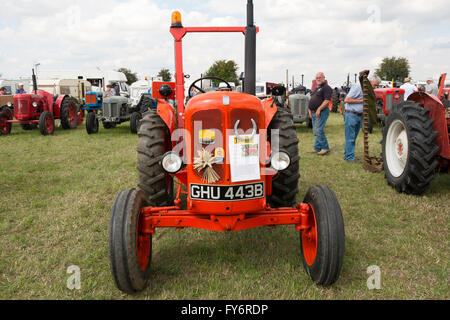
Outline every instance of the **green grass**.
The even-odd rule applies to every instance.
[[[218,233],[194,229],[158,231],[154,239],[153,272],[148,290],[135,296],[126,296],[116,289],[110,273],[107,242],[111,206],[119,191],[137,185],[136,160],[137,137],[130,134],[128,123],[110,131],[101,128],[99,135],[87,136],[83,125],[73,132],[57,129],[54,136],[42,137],[37,130],[26,132],[15,125],[10,136],[1,136],[0,181],[0,299],[370,299],[449,299],[449,247],[450,180],[447,175],[437,175],[427,193],[421,197],[400,195],[387,185],[383,175],[366,172],[360,164],[349,164],[343,161],[344,143],[344,127],[341,115],[332,114],[325,130],[333,153],[323,158],[307,153],[313,146],[313,133],[303,125],[298,126],[301,156],[301,177],[298,201],[302,201],[309,187],[318,184],[329,185],[338,196],[344,216],[346,232],[346,247],[344,265],[340,279],[330,289],[315,286],[302,267],[299,252],[299,237],[292,226],[271,228],[265,227],[234,233]],[[74,264],[81,268],[82,290],[69,291],[66,286],[67,268]],[[367,290],[367,269],[370,265],[378,265],[382,271],[381,290]],[[381,135],[378,129],[370,138],[375,154],[379,154]],[[362,134],[357,144],[357,156],[362,158]]]

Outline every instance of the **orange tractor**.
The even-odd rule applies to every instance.
[[[243,230],[264,226],[292,225],[299,234],[299,251],[304,266],[314,282],[323,286],[332,285],[339,277],[343,263],[345,240],[344,224],[341,209],[334,192],[326,186],[315,186],[308,191],[303,203],[297,203],[299,172],[299,161],[298,140],[292,114],[285,105],[285,87],[275,87],[271,98],[260,100],[255,95],[256,61],[256,35],[259,29],[253,24],[253,2],[249,0],[247,5],[248,27],[183,27],[180,12],[173,12],[170,31],[175,40],[176,90],[177,112],[167,99],[173,92],[169,86],[162,86],[156,109],[146,113],[140,123],[138,153],[139,189],[129,189],[119,193],[112,208],[109,235],[109,255],[112,274],[117,287],[125,293],[134,293],[144,289],[151,273],[152,239],[159,228],[175,228],[180,230],[189,227],[224,232]],[[182,52],[182,40],[186,34],[202,32],[233,32],[244,33],[246,40],[246,55],[244,93],[223,91],[207,92],[198,84],[206,79],[199,79],[192,84],[190,90],[196,88],[200,93],[184,104],[185,94]],[[181,201],[184,193],[187,200]]]

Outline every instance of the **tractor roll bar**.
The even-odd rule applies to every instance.
[[[184,128],[184,120],[185,82],[185,76],[183,70],[182,40],[187,33],[223,32],[232,33],[242,33],[246,36],[245,71],[245,78],[244,89],[246,93],[255,95],[256,67],[256,35],[259,31],[258,27],[254,26],[253,19],[253,2],[248,0],[247,11],[247,17],[248,27],[183,27],[181,21],[181,16],[179,12],[175,11],[172,16],[172,24],[170,31],[174,38],[175,42],[175,70],[176,95],[178,118],[178,128]]]

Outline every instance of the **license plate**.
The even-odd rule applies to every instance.
[[[193,200],[216,201],[226,202],[248,200],[264,198],[264,182],[249,184],[242,185],[226,186],[214,186],[208,185],[190,184],[190,198]]]

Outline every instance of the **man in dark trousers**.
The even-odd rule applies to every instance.
[[[326,82],[324,73],[319,72],[316,76],[317,87],[312,91],[309,107],[309,114],[312,119],[314,136],[315,136],[314,150],[310,153],[316,153],[321,156],[327,155],[330,151],[327,139],[325,135],[324,128],[328,119],[330,111],[329,109],[329,105],[332,95],[332,89]]]

